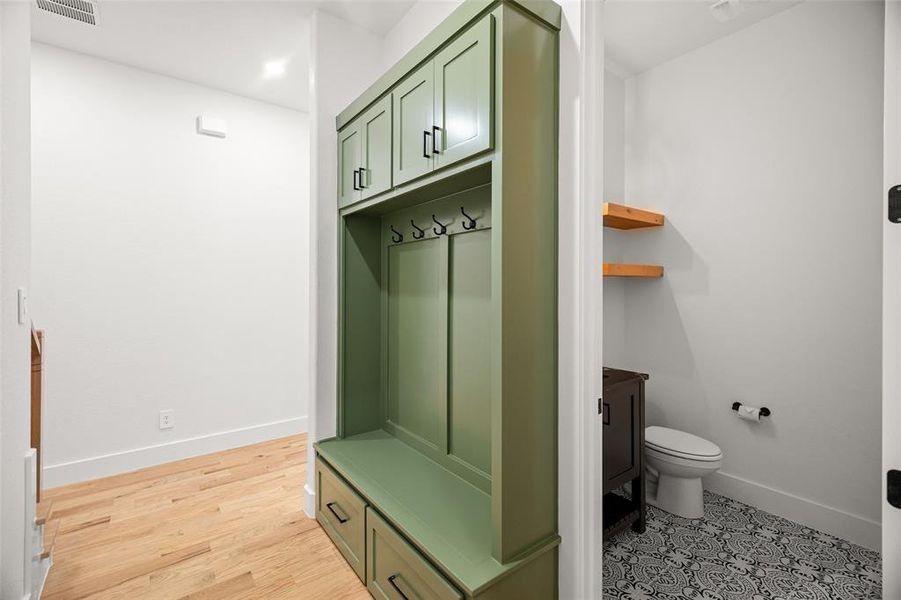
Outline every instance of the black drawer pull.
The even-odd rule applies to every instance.
[[[327,503],[327,507],[338,520],[342,524],[347,522],[350,518],[343,518],[338,514],[333,506],[337,505],[336,501],[335,502]]]
[[[361,167],[360,169],[359,167],[359,186],[361,190],[365,189],[367,185],[364,185],[364,179],[365,169]]]
[[[603,403],[603,425],[610,425],[610,405],[607,403]]]
[[[433,154],[439,154],[438,143],[438,132],[441,131],[441,128],[437,126],[433,126],[432,131],[432,150]]]
[[[429,138],[432,134],[427,130],[423,132],[423,158],[431,158],[429,151]]]
[[[353,188],[355,191],[359,191],[361,189],[358,185],[358,179],[359,171],[355,169],[353,172]]]
[[[399,574],[395,574],[388,577],[388,581],[392,586],[400,595],[403,600],[410,600],[408,596],[403,592],[397,584],[396,580],[399,576]]]

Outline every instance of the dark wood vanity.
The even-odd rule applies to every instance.
[[[644,532],[646,510],[643,449],[644,445],[644,385],[649,375],[619,369],[603,368],[603,489],[604,497],[603,520],[603,533],[604,539],[629,526],[639,533]],[[631,499],[615,492],[627,483],[631,484]]]

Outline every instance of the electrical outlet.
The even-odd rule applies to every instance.
[[[161,410],[159,413],[159,429],[161,430],[170,429],[174,427],[174,411],[170,409],[168,410]]]

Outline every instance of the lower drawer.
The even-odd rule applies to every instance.
[[[368,580],[367,585],[370,592],[376,599],[401,600],[462,600],[463,594],[458,590],[439,573],[385,521],[372,508],[366,508],[366,527],[367,547],[366,556]]]
[[[317,507],[317,519],[344,557],[365,584],[366,578],[365,542],[366,536],[366,503],[324,462],[318,457],[316,461]]]

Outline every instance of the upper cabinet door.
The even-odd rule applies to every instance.
[[[362,189],[362,198],[366,199],[377,195],[392,188],[392,129],[391,96],[387,95],[361,117],[360,122],[360,127],[362,135],[362,168],[360,176],[360,185]]]
[[[430,61],[411,74],[398,85],[392,93],[393,101],[394,159],[393,170],[395,187],[429,172],[433,169],[433,156],[435,148],[434,131],[434,62]]]
[[[439,53],[435,58],[435,100],[437,152],[434,159],[436,169],[469,157],[492,147],[492,116],[493,16],[488,15]]]
[[[362,136],[358,122],[351,124],[338,134],[338,207],[342,208],[361,200],[360,176]]]

